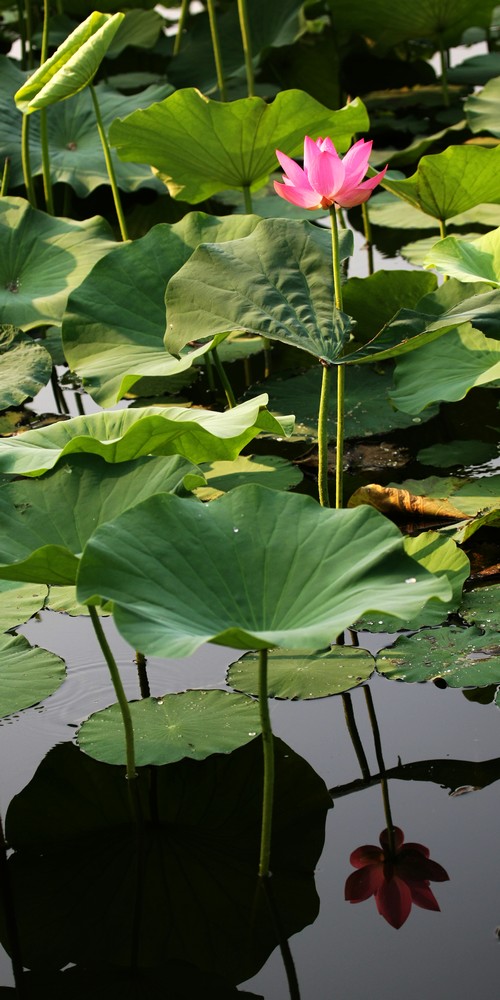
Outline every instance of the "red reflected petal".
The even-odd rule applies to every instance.
[[[345,883],[345,899],[353,903],[364,901],[379,891],[384,881],[382,866],[376,865],[368,865],[350,874]]]
[[[404,841],[404,832],[398,827],[394,827],[394,842],[396,851],[400,850]],[[379,839],[381,845],[384,851],[388,851],[390,847],[389,836],[387,828],[381,832]]]
[[[424,909],[435,911],[440,911],[439,905],[432,891],[427,883],[410,883],[408,887],[409,887],[411,894],[412,902]]]
[[[408,856],[403,852],[397,859],[397,875],[407,881],[444,881],[449,880],[449,876],[442,866],[428,858],[416,853]]]
[[[383,883],[376,895],[376,904],[379,912],[394,928],[399,929],[407,919],[411,910],[412,901],[412,897],[410,889],[404,881],[396,877],[388,879],[384,879]]]
[[[384,859],[383,853],[379,848],[374,845],[364,845],[352,852],[350,856],[350,862],[354,867],[359,868],[369,864],[383,863]]]

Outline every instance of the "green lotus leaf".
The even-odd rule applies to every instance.
[[[436,242],[438,238],[438,231],[435,220],[408,202],[387,191],[378,193],[372,197],[368,203],[369,218],[373,225],[405,229],[433,229],[436,233]],[[500,224],[500,205],[479,204],[473,207],[470,211],[461,213],[447,221],[453,226],[474,225],[496,226]]]
[[[303,700],[327,697],[347,691],[368,680],[374,670],[374,658],[366,649],[350,646],[334,646],[329,649],[312,653],[299,650],[272,650],[268,656],[268,695],[273,698]],[[226,682],[237,691],[258,695],[258,654],[252,651],[230,666]]]
[[[410,637],[400,637],[391,648],[382,650],[378,655],[376,661],[377,670],[389,679],[415,682],[442,679],[451,687],[484,687],[500,682],[500,645],[498,632],[482,630],[476,626],[461,628],[454,625],[436,630],[425,630]]]
[[[470,130],[475,133],[487,131],[496,137],[500,137],[500,116],[498,105],[500,94],[500,56],[497,52],[489,55],[494,58],[496,62],[497,72],[494,74],[495,78],[490,80],[479,93],[470,94],[464,105],[464,109]]]
[[[445,604],[432,598],[415,617],[402,622],[390,616],[379,615],[376,619],[365,617],[356,624],[358,629],[367,629],[372,632],[394,632],[404,629],[410,631],[426,626],[434,626],[446,620],[448,614],[457,610],[461,599],[463,586],[470,573],[470,565],[468,557],[457,545],[455,541],[434,531],[427,531],[414,536],[406,536],[404,540],[405,551],[422,566],[437,577],[445,578],[449,581],[452,591],[450,600]]]
[[[0,327],[0,409],[4,409],[10,406],[20,405],[25,399],[34,397],[50,378],[52,370],[52,360],[50,355],[42,344],[23,334],[11,327]]]
[[[166,323],[165,302],[165,289],[170,278],[189,258],[196,246],[203,241],[216,239],[220,243],[250,234],[260,220],[255,216],[218,218],[194,211],[172,226],[161,224],[153,227],[146,236],[131,243],[120,244],[107,260],[99,262],[71,296],[63,322],[63,345],[68,365],[82,378],[87,392],[102,406],[113,405],[143,377],[167,378],[189,367],[209,346],[188,350],[181,362],[167,353],[163,341]]]
[[[463,282],[485,282],[500,288],[500,227],[490,232],[471,241],[449,236],[437,242],[427,255],[425,263],[427,267],[432,267],[440,272],[456,278]]]
[[[474,624],[482,630],[495,631],[500,631],[500,584],[494,584],[469,591],[464,594],[459,610],[460,617],[470,625]]]
[[[393,407],[389,401],[389,394],[392,384],[392,371],[375,371],[372,367],[352,365],[346,368],[345,389],[345,438],[367,437],[428,420],[438,412],[436,407],[426,409],[422,415],[416,418]],[[318,405],[321,387],[321,370],[319,366],[292,377],[266,381],[272,412],[283,415],[293,408],[296,420],[293,435],[294,440],[317,439]],[[336,421],[333,390],[328,420],[328,433],[331,440],[335,435]]]
[[[394,376],[395,389],[391,391],[390,398],[396,407],[409,414],[418,414],[428,405],[440,400],[453,401],[464,398],[471,388],[493,382],[500,378],[500,345],[498,341],[485,336],[467,324],[458,329],[447,332],[443,337],[425,345],[417,352],[403,356],[397,360]]]
[[[28,114],[70,97],[79,92],[91,82],[119,27],[125,16],[122,12],[111,15],[94,12],[73,31],[63,43],[28,79],[15,95],[16,104],[21,111]]]
[[[397,180],[386,176],[381,183],[384,188],[436,219],[446,221],[483,203],[500,203],[500,147],[489,149],[473,145],[449,146],[438,154],[423,156],[419,162],[416,173],[404,180]]]
[[[402,538],[396,527],[369,507],[338,511],[320,508],[312,498],[273,491],[259,486],[242,486],[209,505],[189,504],[175,497],[155,497],[114,520],[111,531],[103,526],[87,544],[80,567],[77,599],[98,604],[97,596],[113,600],[116,626],[132,645],[149,655],[188,656],[207,641],[239,648],[324,648],[363,612],[375,606],[400,616],[414,614],[431,596],[449,597],[449,585],[435,579],[404,554]]]
[[[434,291],[437,286],[437,281],[433,280],[433,276],[420,271],[399,270],[379,270],[372,275],[364,278],[352,277],[343,286],[343,307],[346,313],[355,319],[357,324],[355,335],[356,341],[364,343],[369,340],[388,323],[402,308],[414,310],[423,296]]]
[[[275,151],[277,147],[291,156],[300,154],[303,150],[304,135],[330,135],[340,152],[347,150],[354,133],[368,129],[368,119],[363,103],[357,98],[343,109],[331,111],[302,91],[292,90],[281,91],[270,106],[260,97],[252,97],[226,103],[210,100],[197,90],[189,88],[179,90],[152,108],[137,111],[112,125],[109,133],[110,141],[122,159],[152,165],[160,174],[172,195],[190,203],[198,203],[218,192],[228,189],[243,190],[263,186],[277,167]]]
[[[357,0],[356,4],[349,0],[329,0],[335,25],[338,30],[347,28],[356,33],[367,36],[385,46],[391,47],[412,39],[440,40],[444,47],[458,43],[464,31],[471,26],[489,27],[493,10],[496,5],[495,0],[454,0],[453,5],[446,0],[423,0],[419,3],[403,6],[396,0]]]
[[[97,525],[113,519],[133,504],[158,492],[174,491],[182,487],[185,477],[194,470],[192,464],[176,455],[165,458],[145,458],[119,465],[108,465],[99,457],[92,455],[75,455],[61,468],[40,480],[18,481],[8,484],[0,490],[0,578],[59,585],[74,584],[79,557],[87,540]]]
[[[90,92],[86,89],[67,101],[52,106],[47,113],[47,129],[50,152],[50,166],[52,183],[61,182],[70,184],[78,195],[83,198],[101,184],[110,185],[102,146],[96,126],[95,112]],[[10,188],[16,188],[24,184],[21,153],[22,131],[22,116],[15,111],[14,95],[27,76],[4,56],[0,56],[0,162],[8,155],[10,163]],[[103,125],[107,130],[114,119],[120,115],[162,99],[173,90],[169,84],[154,84],[136,94],[123,95],[102,81],[96,88]],[[131,191],[144,186],[163,191],[164,187],[148,166],[141,164],[124,164],[113,150],[111,154],[117,183],[121,189]],[[32,177],[42,174],[42,155],[40,137],[40,118],[36,116],[31,119],[29,131],[30,167]]]
[[[107,49],[107,56],[112,59],[117,57],[129,46],[148,49],[153,47],[157,42],[164,25],[164,20],[161,14],[155,10],[133,9],[125,11],[125,17],[119,22],[118,27]]]
[[[420,450],[416,456],[419,463],[440,468],[448,468],[458,466],[474,466],[486,464],[498,457],[498,447],[495,443],[471,439],[465,439],[431,445]]]
[[[65,667],[63,659],[48,651],[31,645],[23,636],[0,635],[0,717],[10,715],[32,706],[55,692],[61,685],[65,677]]]
[[[488,52],[481,55],[473,56],[466,59],[454,66],[449,68],[448,75],[449,81],[455,84],[468,84],[474,86],[480,86],[485,84],[494,77],[498,77],[500,73],[500,54],[496,52]],[[468,99],[464,106],[467,112]],[[470,120],[469,127],[473,126]]]
[[[233,1000],[233,992],[218,988],[217,975],[225,982],[240,983],[254,976],[277,945],[279,932],[289,936],[316,919],[319,903],[313,876],[324,844],[325,820],[332,802],[323,780],[290,747],[275,739],[275,799],[273,833],[273,899],[282,924],[277,932],[264,893],[255,893],[261,820],[262,748],[258,739],[230,754],[216,754],[204,761],[187,760],[154,770],[155,795],[149,795],[148,772],[140,774],[137,784],[144,816],[144,837],[138,840],[122,768],[98,763],[69,743],[55,747],[42,762],[31,782],[12,800],[6,820],[6,834],[15,852],[8,862],[24,959],[31,969],[54,971],[73,963],[92,972],[90,991],[102,1000],[119,997],[152,1000],[166,995],[177,1000],[199,997]],[[103,979],[110,966],[124,977],[124,989],[115,990],[116,980],[105,978],[111,989],[103,993]],[[138,967],[132,978],[130,972],[130,940],[134,941]],[[67,886],[72,886],[79,904],[71,907]],[[177,962],[186,970],[178,991]],[[206,978],[191,977],[193,967],[206,971]],[[154,974],[159,966],[163,975],[159,986]],[[145,969],[154,977],[149,992]],[[73,996],[70,977],[64,997]],[[36,996],[53,996],[51,991],[41,989]],[[96,898],[106,898],[106,905],[96,906]],[[151,803],[157,807],[152,822]]]
[[[391,484],[408,491],[416,496],[433,499],[443,502],[450,501],[451,507],[458,512],[456,519],[462,518],[458,524],[453,527],[453,540],[461,545],[483,526],[499,527],[500,523],[500,475],[496,474],[474,478],[461,478],[450,476],[446,478],[430,477],[424,480],[408,480],[401,484]]]
[[[52,217],[34,209],[21,198],[5,197],[0,200],[0,322],[14,325],[24,330],[38,326],[60,322],[70,291],[81,283],[95,263],[117,245],[105,220],[96,217],[80,222]]]
[[[96,413],[76,417],[12,438],[0,439],[0,472],[38,476],[50,469],[64,456],[80,452],[99,455],[108,463],[123,462],[149,455],[181,455],[193,462],[233,459],[261,431],[286,436],[291,429],[293,418],[283,417],[279,423],[265,408],[268,397],[263,394],[224,412],[176,407],[151,407]]]
[[[21,584],[17,581],[5,580],[0,580],[0,632],[8,631],[24,623],[44,607],[47,597],[47,587],[43,585],[35,585],[31,583],[25,583]]]
[[[196,495],[204,501],[214,499],[219,495],[246,483],[260,483],[273,489],[284,490],[289,489],[297,485],[302,481],[303,475],[296,465],[282,457],[274,455],[240,456],[232,462],[215,462],[208,465],[202,465],[201,468],[207,484],[196,489]]]
[[[166,348],[176,355],[185,344],[201,336],[212,336],[235,329],[241,329],[295,346],[319,358],[332,361],[340,354],[349,334],[351,324],[347,316],[332,307],[333,289],[330,235],[306,222],[273,219],[262,221],[248,237],[220,244],[202,244],[169,282],[166,295],[167,317]],[[341,248],[340,257],[346,258],[353,249],[349,239]]]
[[[187,691],[130,703],[136,750],[136,766],[169,764],[187,757],[196,760],[202,760],[214,753],[228,753],[250,741],[261,732],[258,702],[247,696],[216,689]],[[84,752],[95,759],[111,764],[126,764],[126,752],[122,715],[119,705],[115,704],[94,714],[80,726],[77,736],[79,745]]]

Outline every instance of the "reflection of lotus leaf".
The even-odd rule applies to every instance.
[[[243,982],[259,969],[277,942],[266,901],[257,891],[256,871],[260,839],[262,767],[261,743],[257,740],[229,756],[217,755],[204,762],[188,761],[140,772],[139,786],[145,821],[140,833],[131,818],[124,770],[94,762],[68,743],[54,748],[42,763],[30,784],[11,802],[6,821],[6,836],[16,851],[9,861],[24,964],[39,971],[60,968],[70,961],[88,968],[137,966],[152,969],[171,960],[187,962],[230,983]],[[319,907],[312,875],[323,846],[325,820],[331,801],[324,784],[307,763],[281,742],[276,740],[275,827],[273,833],[273,893],[286,937],[314,920]]]

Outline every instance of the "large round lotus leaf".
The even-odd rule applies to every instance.
[[[464,108],[468,125],[472,132],[488,132],[495,136],[500,138],[500,114],[499,110],[500,88],[500,59],[498,53],[491,53],[489,58],[493,57],[496,61],[496,72],[493,77],[478,93],[470,94],[465,103]]]
[[[409,414],[420,414],[423,409],[438,401],[454,401],[464,398],[471,388],[493,382],[500,378],[500,341],[485,336],[469,324],[464,324],[458,329],[448,331],[443,337],[425,345],[418,351],[398,358],[394,374],[395,387],[390,394],[391,402],[399,409]],[[449,364],[453,357],[453,365]]]
[[[101,458],[91,455],[75,455],[61,468],[39,480],[16,481],[3,487],[0,492],[0,578],[61,585],[74,583],[79,557],[87,540],[98,525],[113,519],[129,507],[155,493],[175,491],[182,487],[185,477],[192,472],[194,466],[179,456],[146,458],[118,465],[107,465]]]
[[[437,413],[437,407],[427,409],[422,416],[415,420],[412,416],[394,409],[388,398],[392,383],[392,371],[376,371],[371,368],[359,366],[346,367],[345,385],[345,439],[382,434],[397,428],[404,428],[428,420]],[[266,380],[266,389],[269,393],[270,407],[277,414],[294,412],[296,418],[293,439],[316,439],[319,401],[321,388],[321,368],[317,366],[301,374],[279,380]],[[332,391],[328,421],[328,431],[330,439],[334,439],[336,427],[334,396]]]
[[[83,23],[78,26],[58,48],[28,79],[16,94],[16,105],[25,113],[29,113],[70,97],[80,91],[91,82],[125,15],[121,12],[112,15],[94,12]]]
[[[368,207],[370,220],[374,225],[405,229],[434,229],[437,241],[439,234],[436,220],[425,214],[418,208],[387,191],[375,194],[368,203]],[[468,212],[461,213],[447,221],[456,226],[478,224],[489,226],[498,226],[500,222],[500,205],[479,204],[475,206]]]
[[[135,760],[137,766],[169,764],[187,757],[196,760],[202,760],[214,753],[228,753],[248,742],[261,732],[258,702],[249,697],[221,690],[192,690],[156,698],[148,698],[129,704],[134,731]],[[110,764],[126,764],[126,750],[122,714],[118,703],[94,714],[81,725],[77,735],[79,745],[90,757]]]
[[[103,219],[95,218],[81,222],[53,217],[34,209],[21,198],[5,197],[0,200],[0,321],[25,329],[60,322],[70,291],[81,283],[96,262],[116,246],[109,226]]]
[[[61,685],[65,677],[65,668],[64,661],[54,654],[38,647],[32,647],[24,637],[4,634],[0,636],[0,717],[16,713],[33,705],[55,692]]]
[[[299,468],[291,462],[279,456],[260,456],[240,456],[232,462],[215,462],[208,466],[202,466],[201,470],[207,481],[207,485],[196,489],[196,495],[203,500],[210,500],[241,485],[248,483],[258,483],[279,490],[285,490],[297,485],[302,481],[303,475]]]
[[[18,405],[28,398],[33,398],[38,392],[50,379],[52,368],[52,361],[50,355],[43,345],[34,341],[31,337],[21,334],[12,327],[0,327],[0,410],[12,405]]]
[[[493,584],[470,591],[464,594],[459,610],[460,617],[469,624],[475,624],[479,627],[490,632],[494,630],[500,631],[500,584]]]
[[[375,667],[373,655],[363,648],[348,646],[335,646],[330,649],[312,653],[306,651],[282,649],[270,651],[268,655],[268,695],[273,698],[300,700],[320,698],[338,694],[349,690],[369,679]],[[258,695],[258,654],[250,651],[228,669],[227,683],[238,691]]]
[[[90,92],[86,89],[63,103],[52,106],[47,112],[47,129],[50,152],[51,181],[69,183],[80,197],[84,197],[101,184],[109,185],[109,177],[97,128],[94,108]],[[27,77],[8,57],[0,56],[0,163],[8,155],[10,159],[10,187],[17,188],[24,184],[21,153],[22,117],[15,110],[14,95]],[[95,87],[101,115],[106,131],[117,116],[148,105],[164,98],[173,89],[167,84],[154,84],[135,94],[124,95],[102,82]],[[111,154],[118,187],[128,191],[144,187],[165,190],[148,166],[141,164],[124,164],[112,150]],[[29,124],[30,167],[32,177],[42,174],[42,157],[39,116],[33,116]]]
[[[470,242],[454,236],[449,236],[437,242],[427,255],[425,262],[426,266],[435,268],[440,272],[456,278],[463,282],[485,282],[499,288],[500,284],[500,227]]]
[[[413,615],[431,596],[449,597],[449,585],[435,579],[404,553],[402,537],[396,527],[369,507],[340,511],[320,508],[312,498],[270,490],[257,486],[242,486],[209,505],[190,504],[173,496],[153,497],[95,533],[84,551],[76,597],[89,603],[96,595],[113,600],[116,626],[133,646],[150,655],[188,656],[208,640],[237,648],[270,648],[276,646],[317,649],[325,647],[364,612],[376,607],[400,616]]]
[[[421,2],[404,6],[397,0],[358,0],[354,3],[350,0],[329,0],[335,25],[338,30],[346,28],[375,40],[385,46],[391,47],[413,39],[440,39],[444,47],[458,43],[464,31],[471,26],[489,27],[492,13],[496,5],[495,0],[456,0],[452,3],[447,0],[421,0]]]
[[[454,145],[439,153],[422,157],[415,174],[403,180],[396,180],[386,177],[381,181],[385,188],[435,219],[448,220],[482,203],[500,203],[500,147],[489,149],[472,145]]]
[[[483,687],[500,682],[500,645],[498,632],[484,630],[475,626],[468,628],[460,628],[454,625],[436,630],[425,630],[410,637],[400,637],[391,648],[382,650],[378,655],[376,661],[377,670],[390,679],[417,682],[442,679],[451,687]]]
[[[304,92],[296,90],[281,90],[270,105],[259,97],[251,97],[226,103],[210,100],[194,88],[179,90],[151,108],[137,111],[112,125],[109,134],[111,144],[116,147],[121,158],[151,165],[158,170],[172,195],[190,203],[199,203],[219,191],[262,186],[276,169],[276,147],[291,156],[302,153],[305,133],[314,138],[325,134],[331,137],[341,153],[347,149],[354,133],[368,129],[367,111],[358,97],[341,110],[331,111]]]
[[[24,623],[44,607],[47,596],[47,588],[44,584],[36,585],[29,583],[21,584],[17,581],[0,580],[0,632],[8,631]]]
[[[405,551],[422,566],[438,577],[445,577],[449,582],[452,589],[452,594],[449,602],[445,603],[433,599],[413,618],[403,622],[387,615],[364,617],[355,627],[375,632],[393,632],[404,629],[410,631],[421,627],[439,624],[446,620],[448,613],[456,611],[460,602],[463,586],[470,573],[469,559],[453,540],[435,531],[428,531],[412,536],[406,536],[404,540]]]
[[[421,464],[433,466],[439,468],[449,468],[457,466],[479,466],[485,464],[498,457],[498,445],[493,443],[474,439],[464,439],[431,445],[420,450],[417,455],[417,459]]]
[[[83,380],[87,392],[102,406],[109,406],[115,403],[143,377],[165,378],[190,366],[198,354],[191,348],[181,362],[167,353],[163,341],[166,325],[165,290],[169,280],[188,259],[197,245],[205,241],[221,242],[240,238],[251,233],[260,220],[255,216],[219,218],[196,212],[190,213],[173,226],[162,224],[153,227],[147,235],[131,243],[121,244],[109,257],[98,264],[70,297],[63,323],[63,345],[68,364]],[[205,334],[201,329],[191,339]]]
[[[98,455],[109,463],[119,463],[154,454],[161,455],[180,454],[194,462],[231,459],[237,456],[244,446],[262,430],[283,436],[290,430],[292,418],[282,418],[280,423],[265,408],[268,397],[264,394],[224,412],[168,406],[140,408],[90,414],[54,424],[39,430],[29,431],[17,437],[0,440],[0,472],[38,476],[50,469],[64,456],[81,452]]]
[[[496,52],[486,52],[480,55],[469,57],[448,70],[448,81],[457,84],[468,84],[474,87],[478,87],[484,85],[493,78],[498,77],[500,73],[500,54]],[[465,101],[465,107],[471,131],[475,131],[474,124],[475,116],[469,115],[467,107],[469,101]]]
[[[8,861],[25,964],[40,971],[64,968],[70,963],[91,970],[100,978],[102,969],[127,970],[129,979],[132,940],[137,970],[163,967],[163,986],[153,999],[171,995],[168,971],[170,962],[184,962],[206,970],[208,977],[219,974],[227,983],[241,983],[255,974],[278,943],[276,925],[270,913],[266,893],[256,893],[262,802],[262,747],[258,739],[231,754],[217,754],[202,762],[189,760],[142,773],[137,782],[145,819],[140,837],[131,816],[129,795],[123,768],[99,764],[68,743],[53,749],[41,764],[32,782],[11,802],[6,820],[6,835],[15,853]],[[280,931],[286,938],[314,920],[319,909],[313,874],[323,848],[325,819],[332,802],[324,783],[309,765],[279,740],[275,740],[275,802],[273,832],[273,899],[280,918]],[[203,988],[181,998],[226,996]]]
[[[198,247],[184,266],[170,279],[166,295],[167,315],[166,348],[175,355],[188,343],[200,336],[212,336],[235,329],[241,329],[295,346],[317,357],[332,361],[339,356],[348,338],[351,322],[346,315],[333,307],[333,285],[330,235],[307,222],[278,219],[262,220],[249,236],[222,244],[206,243]],[[342,259],[352,252],[351,233],[338,252]]]
[[[343,290],[343,307],[346,313],[356,319],[355,339],[363,343],[370,339],[403,308],[414,309],[421,298],[437,288],[437,279],[427,272],[397,270],[380,270],[365,278],[352,277],[345,284]]]

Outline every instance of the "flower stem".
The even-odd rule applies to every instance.
[[[371,224],[370,222],[367,202],[363,202],[361,207],[362,211],[363,226],[368,260],[368,272],[370,276],[374,273],[374,263],[373,248]]]
[[[120,229],[122,240],[126,242],[129,238],[118,188],[110,150],[94,86],[90,82],[90,91],[95,113],[98,131],[102,146],[109,180],[112,191],[114,203]]]
[[[253,210],[252,198],[249,185],[245,185],[243,188],[244,201],[246,214],[252,214]]]
[[[261,649],[259,653],[259,705],[262,735],[264,773],[261,839],[259,867],[259,877],[266,878],[270,875],[269,867],[271,843],[273,799],[274,791],[274,741],[269,710],[267,669],[268,663],[268,649]]]
[[[389,849],[392,856],[395,856],[395,852],[394,826],[391,812],[385,766],[382,749],[380,733],[376,716],[371,692],[369,686],[364,686],[364,691],[368,713],[372,730],[376,756],[380,774],[380,780],[382,792],[384,809],[389,845]]]
[[[4,162],[4,167],[1,182],[0,193],[0,197],[6,196],[8,191],[10,176],[10,157],[6,156]]]
[[[137,778],[137,773],[135,763],[134,738],[133,725],[128,701],[125,694],[117,665],[105,635],[95,607],[89,604],[89,613],[95,633],[108,667],[115,692],[122,716],[125,733],[126,751],[126,770],[127,778],[131,782]]]
[[[182,2],[174,45],[173,54],[175,56],[179,54],[181,46],[182,36],[189,11],[189,0],[182,0]]]
[[[215,13],[214,0],[207,0],[207,6],[209,18],[211,36],[217,77],[218,87],[221,101],[225,102],[227,100],[225,84],[222,61],[219,37]]]
[[[343,462],[344,440],[344,393],[345,379],[344,366],[340,363],[337,367],[337,420],[336,443],[336,475],[335,508],[341,508],[343,504]],[[333,204],[330,209],[332,249],[332,259],[335,309],[342,311],[343,307],[339,245],[338,226],[336,208]]]
[[[238,0],[238,10],[241,34],[242,38],[245,62],[247,85],[247,97],[254,97],[254,76],[251,46],[250,31],[247,4],[246,0]]]
[[[322,380],[318,420],[318,491],[320,504],[324,507],[330,507],[330,502],[328,486],[328,446],[329,442],[328,427],[328,417],[332,378],[332,367],[326,362],[322,362]]]
[[[447,68],[447,56],[444,47],[441,34],[439,36],[439,47],[441,70],[441,83],[443,98],[443,102],[446,107],[450,107],[450,98],[448,85]]]

